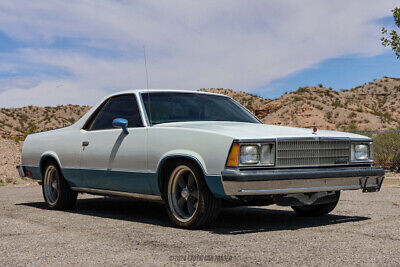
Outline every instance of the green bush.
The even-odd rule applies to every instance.
[[[400,171],[400,131],[391,131],[387,132],[378,134],[373,138],[374,140],[375,160],[376,164],[385,168],[396,171]]]
[[[307,92],[309,91],[307,87],[299,87],[297,91],[298,93],[302,93]]]

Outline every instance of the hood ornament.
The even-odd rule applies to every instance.
[[[315,135],[317,134],[317,130],[318,130],[316,126],[315,127],[314,125],[312,134],[316,134]]]

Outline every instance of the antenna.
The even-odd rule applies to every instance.
[[[150,126],[152,126],[151,113],[151,101],[149,87],[149,83],[148,72],[147,63],[146,48],[147,47],[143,46],[144,58],[145,67],[146,77],[146,82],[148,95],[149,111],[149,122]]]
[[[145,67],[146,77],[147,90],[149,90],[149,83],[148,74],[147,63],[146,48],[147,47],[143,46],[144,58]]]

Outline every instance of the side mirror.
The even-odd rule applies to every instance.
[[[112,121],[112,123],[113,127],[118,128],[122,128],[122,129],[125,134],[129,134],[129,132],[127,128],[128,124],[128,120],[121,118],[117,118]]]

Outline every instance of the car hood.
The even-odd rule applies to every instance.
[[[310,138],[320,137],[360,139],[370,140],[370,138],[361,135],[343,132],[323,130],[319,130],[313,135],[313,129],[271,125],[250,123],[234,122],[222,122],[218,121],[214,122],[203,122],[177,122],[161,124],[152,127],[171,127],[184,128],[215,133],[218,134],[229,136],[235,139],[258,139],[281,138],[304,137],[302,138],[312,137]]]

